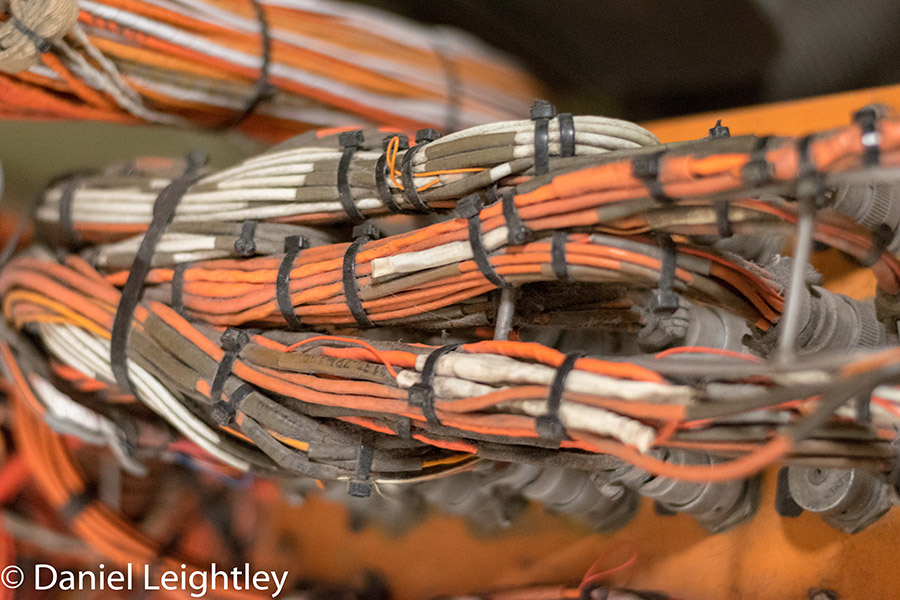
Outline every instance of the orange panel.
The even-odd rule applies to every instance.
[[[535,505],[505,533],[486,539],[472,536],[462,519],[435,515],[398,539],[373,526],[356,533],[346,530],[347,516],[343,508],[316,498],[301,507],[279,506],[275,518],[282,532],[296,539],[291,575],[315,576],[337,580],[354,578],[363,568],[385,573],[398,600],[416,599],[534,583],[577,582],[598,556],[625,540],[636,544],[639,550],[636,566],[610,580],[618,585],[663,590],[685,600],[740,598],[744,600],[805,599],[808,588],[825,587],[838,591],[841,598],[893,598],[887,591],[900,585],[900,571],[892,569],[894,541],[900,537],[900,511],[895,510],[863,532],[852,536],[830,528],[815,515],[806,513],[795,519],[780,518],[773,509],[775,472],[765,477],[763,499],[757,516],[750,522],[724,534],[709,535],[688,516],[658,517],[647,501],[634,521],[614,535],[594,534],[561,516],[549,515]]]
[[[900,111],[900,85],[882,87],[842,93],[807,99],[789,101],[746,108],[733,109],[643,123],[642,125],[655,133],[664,143],[705,137],[718,118],[723,120],[723,125],[729,126],[732,135],[758,134],[763,135],[775,134],[780,135],[798,136],[817,131],[845,125],[850,121],[853,114],[864,105],[875,103],[887,105],[896,113]]]

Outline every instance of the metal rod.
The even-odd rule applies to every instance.
[[[494,336],[494,340],[508,340],[512,327],[515,310],[515,305],[518,294],[518,288],[510,286],[502,288],[500,298],[495,325]]]
[[[781,322],[776,354],[776,358],[781,361],[786,361],[792,358],[796,351],[796,343],[800,325],[799,321],[801,306],[800,302],[806,285],[806,274],[812,250],[815,215],[815,198],[804,198],[799,201],[799,211],[796,235],[790,279],[785,302],[785,309],[781,317]]]

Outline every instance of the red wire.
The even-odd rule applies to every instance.
[[[583,592],[598,583],[612,575],[623,571],[633,566],[638,560],[639,548],[633,541],[622,541],[617,544],[610,545],[590,567],[579,585],[579,589]],[[630,555],[625,561],[614,567],[603,570],[599,570],[600,566],[617,550],[622,548],[626,548],[630,551]]]
[[[289,352],[301,346],[311,342],[323,340],[330,341],[338,341],[355,344],[364,348],[374,355],[387,369],[394,378],[398,377],[397,373],[384,355],[370,344],[362,340],[337,336],[323,335],[319,335],[296,343],[286,347],[281,351]]]

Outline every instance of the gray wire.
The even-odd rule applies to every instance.
[[[812,249],[815,214],[815,198],[804,198],[799,201],[799,209],[797,229],[790,280],[785,303],[785,309],[781,319],[780,331],[776,353],[776,359],[784,362],[792,358],[796,350],[796,339],[799,332],[799,321],[801,306],[800,299],[803,295],[806,280],[805,276]]]

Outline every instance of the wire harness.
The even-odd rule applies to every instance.
[[[539,89],[535,81],[508,60],[462,32],[418,25],[390,14],[354,4],[335,2],[272,3],[259,0],[181,0],[166,3],[77,0],[14,0],[3,5],[7,17],[0,26],[0,89],[4,90],[0,110],[4,118],[39,120],[71,119],[198,126],[219,129],[238,127],[257,137],[279,141],[304,130],[358,123],[387,124],[409,128],[432,127],[446,132],[522,114]]]
[[[885,477],[895,469],[897,351],[879,313],[810,285],[805,263],[813,241],[835,247],[872,269],[883,296],[900,292],[900,265],[877,232],[828,206],[829,188],[873,180],[891,182],[900,151],[900,121],[888,118],[803,138],[714,138],[663,146],[637,126],[595,117],[562,118],[538,103],[533,120],[478,127],[441,138],[421,131],[411,149],[400,133],[351,130],[308,134],[234,168],[210,174],[194,156],[182,162],[151,159],[54,184],[44,195],[36,217],[49,231],[67,229],[80,240],[55,259],[40,245],[17,256],[0,273],[4,315],[18,334],[12,346],[36,344],[31,361],[60,363],[98,383],[90,399],[60,380],[57,392],[105,417],[111,409],[175,431],[226,468],[266,476],[345,482],[352,496],[370,496],[373,486],[418,483],[470,470],[481,460],[601,472],[605,481],[664,499],[673,510],[725,512],[707,522],[716,531],[752,515],[754,485],[709,486],[753,477],[774,462],[867,470]],[[589,356],[517,339],[527,328],[547,324],[547,312],[576,325],[587,314],[607,314],[610,331],[648,315],[673,318],[692,303],[733,314],[748,330],[745,349],[674,347],[652,354]],[[721,234],[748,235],[779,228],[798,231],[794,260],[758,264],[714,247]],[[383,236],[369,220],[353,228],[349,197],[360,216],[431,212],[432,225],[405,220],[406,231]],[[857,337],[816,335],[813,330],[846,320],[870,328]],[[739,494],[715,510],[718,489]],[[878,165],[873,164],[870,137],[878,136]],[[44,415],[49,403],[27,386]],[[663,480],[706,485],[667,488]]]

